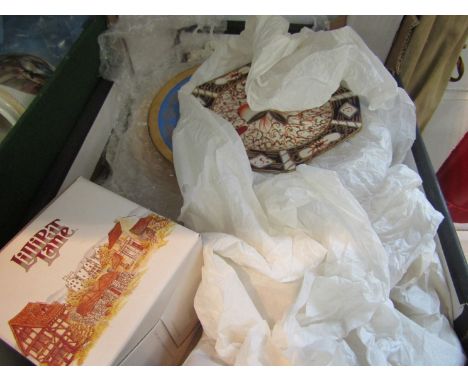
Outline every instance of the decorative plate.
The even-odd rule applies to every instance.
[[[256,171],[277,172],[293,171],[297,165],[308,161],[358,132],[362,126],[359,98],[344,87],[340,87],[324,105],[313,109],[291,112],[283,112],[275,110],[267,110],[256,113],[250,109],[246,100],[245,83],[251,65],[246,65],[197,87],[193,93],[202,104],[220,115],[232,124],[243,141],[252,169]],[[158,93],[151,104],[148,121],[150,135],[154,144],[164,157],[172,162],[172,133],[180,117],[177,91],[188,82],[196,67],[182,72],[170,80]]]
[[[180,116],[177,92],[182,86],[190,80],[191,76],[198,67],[194,67],[180,73],[171,79],[158,93],[153,100],[149,110],[148,121],[149,132],[153,143],[163,156],[167,159],[172,162],[173,158],[172,149],[172,135],[173,131],[176,126]]]
[[[308,161],[358,132],[362,127],[359,98],[348,89],[340,87],[325,104],[319,107],[302,111],[284,112],[276,110],[267,110],[256,112],[250,109],[246,100],[245,85],[250,65],[246,65],[197,87],[193,92],[203,105],[215,112],[232,124],[240,136],[245,146],[252,169],[257,171],[278,172],[294,171],[297,165]]]
[[[9,54],[5,55],[0,55],[0,142],[4,139],[25,111],[36,95],[47,81],[53,74],[54,68],[44,60],[36,56],[24,54]]]
[[[37,94],[53,74],[54,68],[47,62],[41,58],[33,55],[23,54],[9,54],[7,55],[0,55],[0,84],[28,94]]]

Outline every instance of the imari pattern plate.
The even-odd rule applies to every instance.
[[[209,108],[231,123],[240,136],[246,149],[252,169],[257,171],[276,172],[286,172],[295,170],[297,165],[308,161],[358,132],[362,126],[359,98],[350,91],[344,87],[340,87],[324,105],[316,108],[300,111],[284,112],[276,110],[265,110],[257,113],[250,109],[246,99],[245,85],[250,65],[246,65],[197,87],[193,93],[205,107]]]

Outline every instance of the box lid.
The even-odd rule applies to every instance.
[[[0,313],[0,337],[36,364],[71,364],[108,365],[118,363],[149,330],[163,313],[165,305],[176,287],[177,271],[192,254],[199,243],[199,235],[84,179],[80,178],[0,251],[0,299],[2,306]]]

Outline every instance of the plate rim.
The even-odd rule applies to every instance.
[[[148,129],[150,137],[154,145],[165,158],[171,162],[173,162],[173,154],[171,149],[165,144],[160,131],[160,127],[158,122],[159,112],[163,101],[167,95],[179,82],[192,75],[197,70],[199,66],[195,66],[179,73],[168,81],[154,96],[149,109],[147,121]]]

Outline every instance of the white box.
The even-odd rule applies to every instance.
[[[84,179],[80,178],[5,246],[0,253],[0,337],[35,364],[110,365],[181,364],[199,336],[199,325],[193,306],[193,299],[201,277],[201,240],[198,234],[149,211]]]

